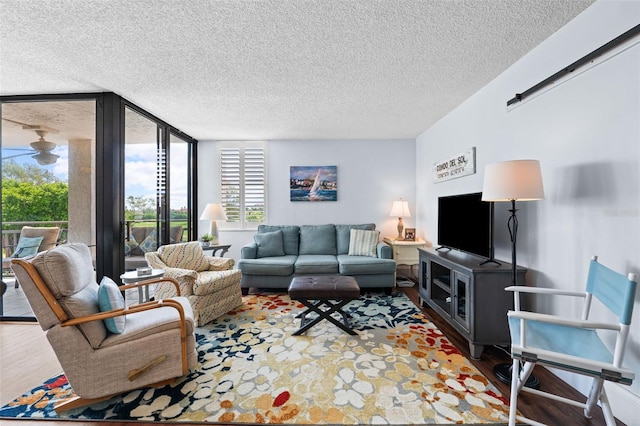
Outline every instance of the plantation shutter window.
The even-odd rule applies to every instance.
[[[221,203],[227,216],[227,221],[222,225],[226,228],[239,229],[256,229],[258,225],[266,222],[266,178],[265,173],[266,169],[265,158],[266,145],[262,142],[233,142],[229,143],[221,143],[219,148],[220,170],[220,185]]]

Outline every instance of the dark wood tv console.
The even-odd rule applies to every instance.
[[[431,248],[419,248],[419,294],[421,304],[432,308],[468,340],[472,358],[480,358],[486,345],[495,345],[506,346],[510,344],[510,339],[507,320],[507,311],[513,308],[513,294],[503,289],[512,284],[512,268],[510,263],[503,262],[499,265],[494,263],[482,263],[485,259],[455,251],[437,251]],[[517,267],[517,284],[524,285],[526,269]]]

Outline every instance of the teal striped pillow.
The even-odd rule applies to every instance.
[[[379,239],[379,230],[371,230],[351,229],[350,233],[349,250],[348,255],[357,256],[377,257],[376,250]]]

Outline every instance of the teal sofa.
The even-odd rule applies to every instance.
[[[241,258],[237,263],[237,267],[242,273],[241,288],[244,295],[248,294],[250,288],[269,289],[287,289],[294,276],[342,275],[354,277],[361,288],[381,288],[390,294],[395,282],[396,265],[389,246],[379,241],[379,232],[375,230],[375,223],[355,225],[332,224],[320,225],[260,225],[252,243],[247,244],[241,248]],[[369,250],[366,255],[351,255],[348,253],[360,253],[354,245],[364,233],[370,238]],[[374,232],[355,232],[351,230],[374,231]]]

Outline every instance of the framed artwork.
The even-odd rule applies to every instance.
[[[337,201],[337,166],[290,166],[290,201]]]
[[[415,228],[405,228],[404,233],[404,240],[409,241],[415,241]]]

